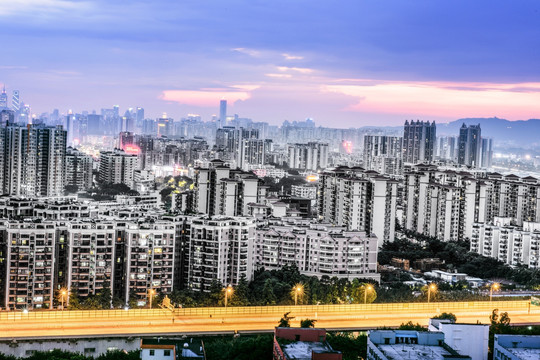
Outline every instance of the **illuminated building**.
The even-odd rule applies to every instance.
[[[236,285],[242,277],[249,281],[253,275],[254,268],[253,263],[255,240],[255,220],[251,218],[229,217],[206,217],[193,219],[191,223],[191,236],[189,246],[189,257],[188,286],[194,290],[208,291],[213,280],[217,280],[222,284],[229,284]]]
[[[173,127],[174,129],[173,119],[168,117],[166,113],[163,113],[162,117],[157,119],[156,123],[157,125],[157,136],[160,137],[168,137],[172,135]]]
[[[125,230],[125,255],[126,259],[125,270],[125,291],[124,296],[125,302],[135,301],[138,306],[148,305],[148,297],[150,289],[156,293],[170,294],[173,290],[175,262],[175,225],[167,221],[157,221],[153,223],[127,223]]]

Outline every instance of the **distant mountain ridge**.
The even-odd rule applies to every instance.
[[[449,123],[437,123],[437,135],[451,135],[458,136],[460,127],[465,123],[467,125],[475,125],[480,124],[482,136],[493,138],[496,146],[540,147],[540,119],[535,119],[511,121],[494,117],[492,118],[465,118],[456,120]]]
[[[483,137],[489,137],[494,139],[494,146],[500,147],[536,148],[540,148],[540,119],[535,119],[511,121],[495,117],[490,118],[464,118],[446,123],[436,122],[437,130],[437,136],[445,135],[452,136],[459,136],[459,129],[464,123],[467,125],[475,125],[480,124],[481,128],[481,133]],[[386,129],[389,131],[399,131],[403,132],[403,126],[390,126],[386,127],[364,126],[363,129]]]

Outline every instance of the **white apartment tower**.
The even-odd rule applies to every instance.
[[[319,197],[318,201],[319,219],[337,226],[344,226],[351,231],[363,231],[369,234],[375,234],[381,246],[383,241],[393,241],[394,239],[397,192],[397,182],[391,179],[372,172],[368,172],[360,168],[351,168],[342,166],[333,170],[322,173],[319,179]]]
[[[104,183],[117,184],[119,183],[124,184],[132,188],[134,187],[134,171],[138,169],[138,160],[136,155],[128,154],[121,150],[116,149],[113,151],[105,151],[100,154],[99,177],[99,181]]]

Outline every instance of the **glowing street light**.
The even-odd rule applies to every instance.
[[[368,284],[365,284],[364,287],[365,288],[364,291],[364,304],[367,304],[367,295],[368,291],[370,291],[374,290],[372,285]]]
[[[496,291],[500,289],[500,284],[498,283],[493,283],[492,285],[491,283],[490,290],[490,302],[492,301],[492,297],[493,291],[494,290]]]
[[[430,301],[431,294],[432,290],[434,293],[437,289],[437,286],[433,283],[431,283],[428,287],[428,304]]]
[[[295,305],[297,305],[298,297],[299,296],[303,296],[304,294],[304,288],[302,284],[296,284],[293,289],[295,298]]]
[[[152,309],[152,303],[153,297],[156,293],[157,292],[153,289],[149,289],[149,297],[150,299],[149,304],[149,308]]]
[[[65,288],[63,288],[60,290],[61,298],[62,312],[64,309],[64,305],[65,299],[67,295],[68,292],[67,291]]]
[[[227,307],[228,301],[228,297],[232,295],[233,291],[234,291],[232,286],[230,285],[228,285],[225,289],[225,308]]]

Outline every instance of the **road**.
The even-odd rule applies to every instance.
[[[299,326],[300,320],[308,318],[317,320],[316,326],[331,330],[350,329],[366,329],[384,326],[394,327],[408,321],[427,325],[429,318],[443,312],[453,312],[461,323],[489,323],[489,316],[494,308],[498,308],[500,312],[507,311],[513,324],[540,324],[540,307],[533,307],[529,310],[529,301],[495,301],[491,302],[430,303],[349,305],[245,307],[177,309],[173,312],[162,309],[91,311],[48,311],[0,313],[0,339],[42,337],[123,335],[221,333],[236,331],[242,332],[255,331],[272,331],[283,314],[290,311],[295,318],[292,322],[291,326]]]

